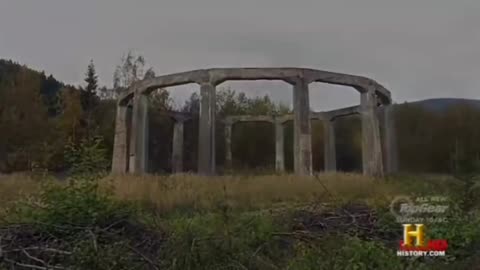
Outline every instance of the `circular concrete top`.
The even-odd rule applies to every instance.
[[[160,76],[154,78],[141,80],[133,84],[119,99],[119,104],[125,105],[135,94],[148,94],[158,88],[175,86],[192,83],[217,85],[229,80],[282,80],[293,85],[299,80],[305,80],[307,84],[314,82],[321,82],[331,84],[349,86],[354,88],[360,92],[374,91],[380,99],[383,104],[391,104],[391,95],[390,91],[372,79],[366,77],[307,68],[302,68],[286,67],[284,68],[217,68],[196,70]]]

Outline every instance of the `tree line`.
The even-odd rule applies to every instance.
[[[104,166],[108,168],[113,146],[116,103],[116,97],[135,81],[156,76],[153,68],[147,68],[145,58],[128,52],[114,71],[113,88],[100,87],[93,60],[86,69],[85,80],[83,86],[71,86],[58,81],[53,77],[7,60],[0,60],[0,172],[27,171],[37,169],[53,171],[69,171],[77,160],[71,158],[71,150],[87,145],[102,146],[107,162]],[[480,151],[480,109],[470,104],[457,103],[445,109],[435,111],[414,103],[395,104],[395,117],[400,169],[407,172],[449,173],[455,170],[456,159],[478,160]],[[171,171],[171,161],[173,122],[164,112],[175,109],[190,113],[194,116],[185,126],[184,151],[184,166],[187,171],[196,171],[197,144],[199,101],[199,93],[193,93],[181,107],[175,105],[168,91],[164,89],[157,89],[150,97],[150,131],[149,165],[151,171],[157,173],[167,173]],[[257,170],[272,171],[274,166],[274,128],[271,123],[237,123],[233,128],[232,145],[234,169],[248,171]],[[228,88],[220,88],[217,95],[217,118],[221,119],[227,115],[270,115],[291,113],[290,108],[283,104],[277,104],[268,97],[249,97],[243,92]],[[361,171],[361,123],[358,116],[350,116],[336,120],[337,167],[345,171]],[[312,121],[313,166],[316,171],[323,171],[323,134],[321,122]],[[286,170],[293,170],[293,131],[291,121],[285,124],[285,148]],[[217,126],[217,161],[220,169],[224,161],[223,125],[219,122]]]

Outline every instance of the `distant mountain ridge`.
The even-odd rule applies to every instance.
[[[47,104],[55,102],[56,95],[62,87],[67,86],[71,88],[75,88],[55,79],[52,75],[47,76],[43,71],[39,71],[32,69],[25,65],[20,64],[11,60],[0,59],[0,90],[3,82],[12,78],[16,75],[15,74],[22,70],[39,75],[41,79],[41,87],[40,92],[45,97]],[[452,106],[462,104],[466,104],[474,107],[480,109],[480,99],[447,98],[434,98],[417,101],[407,102],[409,104],[416,104],[428,110],[441,112],[446,110]],[[398,103],[399,106],[405,103]]]
[[[444,111],[453,106],[460,105],[465,105],[474,107],[480,109],[480,100],[476,99],[453,98],[434,98],[432,99],[428,99],[411,102],[406,102],[409,104],[415,104],[420,106],[426,109],[431,111],[435,111],[439,112]],[[402,105],[404,103],[398,103],[398,105]]]
[[[25,65],[20,64],[12,60],[0,59],[0,92],[8,87],[12,87],[13,83],[19,74],[22,72],[30,79],[37,78],[40,84],[39,92],[42,96],[47,107],[50,115],[56,115],[59,113],[58,102],[58,95],[62,88],[67,87],[71,89],[76,89],[75,87],[64,83],[58,80],[52,75],[48,75],[43,71],[37,71]]]

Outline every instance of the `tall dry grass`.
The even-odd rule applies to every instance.
[[[41,181],[37,179],[32,175],[20,173],[10,174],[8,175],[0,174],[0,207],[4,206],[4,205],[22,198],[25,196],[33,195],[39,192],[41,187]]]
[[[101,180],[102,186],[111,188],[114,196],[121,200],[137,202],[162,212],[166,212],[178,209],[196,210],[217,208],[227,203],[230,207],[242,209],[254,209],[304,205],[316,202],[333,202],[343,203],[354,200],[378,205],[390,203],[392,197],[406,191],[422,191],[433,192],[432,186],[438,191],[452,189],[451,180],[444,177],[402,177],[389,181],[373,179],[360,174],[342,173],[320,174],[315,177],[300,177],[292,175],[222,176],[206,177],[190,174],[180,174],[167,176],[153,175],[138,176],[130,175],[109,176]],[[8,203],[19,199],[26,195],[33,195],[40,191],[42,181],[28,174],[14,174],[12,175],[0,175],[0,209]]]
[[[169,211],[175,209],[208,209],[216,207],[227,201],[230,207],[254,209],[285,204],[290,206],[295,205],[309,204],[315,202],[343,202],[355,199],[362,199],[366,201],[379,200],[386,200],[398,191],[395,184],[390,183],[357,174],[335,173],[337,174],[321,174],[316,177],[301,177],[290,175],[242,176],[225,176],[205,177],[187,174],[180,174],[168,176],[137,176],[127,175],[106,177],[103,182],[112,185],[114,195],[120,199],[141,202],[160,211]]]

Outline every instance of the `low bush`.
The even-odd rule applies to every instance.
[[[41,194],[37,197],[26,201],[22,201],[7,211],[6,220],[0,229],[0,237],[2,241],[1,265],[5,267],[32,269],[156,269],[148,257],[157,255],[149,252],[156,252],[163,240],[161,232],[152,230],[135,220],[135,208],[112,199],[107,191],[100,189],[96,178],[84,176],[78,179],[72,179],[65,185],[50,182],[44,185]]]

